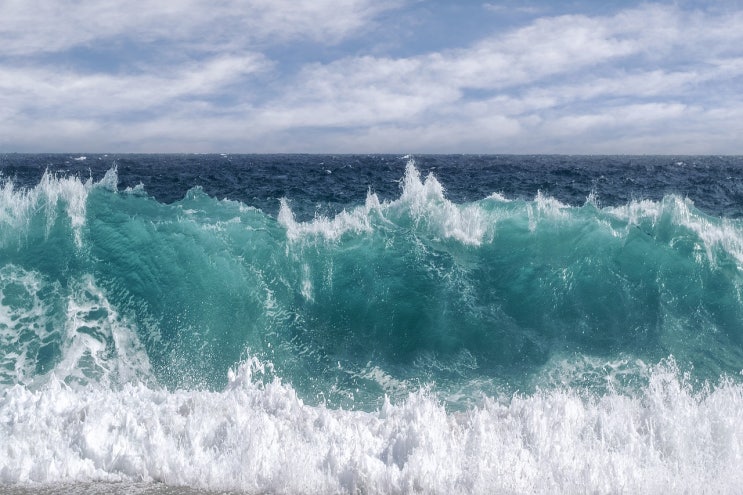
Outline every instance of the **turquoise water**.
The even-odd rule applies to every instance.
[[[647,492],[685,487],[735,492],[743,434],[741,419],[743,220],[704,213],[691,199],[675,194],[605,206],[591,193],[579,204],[568,204],[541,192],[528,199],[493,193],[471,201],[453,202],[434,173],[422,176],[412,159],[402,175],[397,196],[385,199],[370,190],[363,200],[329,214],[296,215],[291,197],[281,198],[274,214],[237,200],[218,199],[197,186],[172,203],[156,199],[143,187],[120,187],[116,168],[97,180],[47,173],[30,189],[6,181],[0,195],[0,440],[0,481],[20,488],[71,481],[153,482],[204,489],[291,493],[364,492],[574,492]]]

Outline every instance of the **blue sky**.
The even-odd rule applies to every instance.
[[[306,0],[162,0],[3,0],[0,4],[0,152],[185,152],[480,153],[743,154],[743,1],[690,2],[568,1]]]

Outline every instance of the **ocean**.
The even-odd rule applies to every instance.
[[[0,154],[0,492],[14,494],[210,493],[305,494],[740,493],[743,477],[743,156],[272,155],[76,155]]]

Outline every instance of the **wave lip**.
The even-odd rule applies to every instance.
[[[422,181],[413,159],[409,159],[401,184],[402,192],[397,200],[380,202],[376,194],[370,191],[363,206],[353,208],[349,211],[343,211],[331,220],[324,217],[318,217],[311,221],[300,223],[296,222],[287,201],[283,198],[278,218],[279,222],[287,229],[288,239],[295,240],[309,236],[320,236],[329,240],[337,240],[346,232],[363,233],[371,233],[375,227],[384,228],[392,225],[407,226],[428,231],[435,236],[454,239],[464,244],[477,246],[492,236],[495,223],[493,218],[484,213],[477,203],[469,205],[458,205],[445,198],[444,188],[431,173]]]
[[[47,170],[43,175],[38,185],[31,189],[16,189],[12,180],[5,180],[0,191],[0,243],[5,244],[13,232],[18,236],[27,236],[31,222],[38,211],[43,210],[45,221],[45,234],[48,238],[57,218],[57,210],[61,207],[67,215],[74,236],[75,244],[79,249],[83,245],[82,229],[85,224],[88,192],[94,187],[100,187],[116,191],[118,178],[115,167],[108,170],[100,182],[94,183],[91,178],[84,182],[75,177],[59,177]]]
[[[700,255],[705,255],[708,262],[716,266],[720,252],[726,253],[734,258],[739,269],[743,271],[743,226],[737,221],[725,218],[713,218],[694,208],[694,204],[690,199],[672,195],[659,202],[645,200],[632,202],[623,206],[606,208],[606,212],[613,217],[626,222],[626,229],[633,227],[648,228],[662,236],[659,240],[666,240],[671,246],[683,240],[685,230],[693,234],[697,240],[694,247],[697,252],[696,261],[701,262]],[[667,232],[669,226],[684,230],[681,232]]]

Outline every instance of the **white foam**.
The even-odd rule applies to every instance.
[[[92,276],[86,275],[79,279],[71,279],[64,289],[59,282],[46,280],[41,274],[9,264],[0,269],[0,347],[3,351],[0,361],[0,388],[16,384],[35,388],[49,380],[51,374],[68,384],[82,384],[95,383],[101,386],[109,387],[133,381],[152,380],[149,361],[132,325],[113,308],[103,291],[96,286]],[[66,307],[66,315],[54,314],[54,308]]]
[[[743,477],[739,468],[743,447],[743,385],[727,381],[712,389],[693,392],[670,361],[653,369],[647,386],[635,396],[612,394],[588,398],[568,388],[503,399],[486,398],[481,405],[462,412],[448,412],[424,391],[413,394],[397,405],[388,402],[377,412],[336,410],[305,405],[291,387],[276,379],[264,383],[259,379],[264,365],[253,359],[231,374],[229,386],[222,392],[152,390],[142,385],[129,385],[120,390],[73,389],[56,379],[35,392],[18,385],[0,395],[0,482],[20,484],[73,481],[157,481],[172,485],[266,493],[738,493]]]
[[[309,222],[297,222],[286,200],[282,199],[280,203],[280,210],[278,216],[278,222],[286,228],[288,240],[295,240],[315,236],[319,236],[329,240],[337,240],[347,232],[371,232],[369,212],[373,205],[374,200],[367,200],[365,207],[354,209],[350,211],[343,211],[332,219],[320,216]]]
[[[693,203],[690,199],[672,195],[659,202],[649,200],[633,201],[624,206],[607,208],[604,210],[614,217],[627,222],[625,232],[635,226],[646,224],[654,229],[666,218],[672,225],[691,231],[699,241],[697,250],[704,253],[704,257],[712,266],[716,266],[718,262],[718,253],[722,251],[733,257],[736,261],[738,268],[743,270],[743,225],[738,221],[725,218],[711,218],[695,208]],[[675,237],[670,240],[671,246],[676,241]],[[697,257],[698,262],[702,262],[702,257]]]
[[[115,193],[118,189],[118,175],[117,168],[114,166],[106,171],[103,178],[98,182],[94,184],[97,186],[106,189]]]
[[[412,159],[407,163],[405,175],[402,181],[402,192],[399,199],[381,203],[376,195],[370,192],[364,205],[342,212],[331,219],[324,217],[318,217],[309,222],[297,222],[286,200],[282,200],[278,220],[287,230],[287,236],[290,240],[305,239],[309,237],[320,237],[330,240],[336,240],[346,233],[372,232],[378,221],[381,225],[394,224],[404,217],[410,217],[416,228],[426,230],[438,237],[454,239],[468,245],[478,245],[494,236],[495,218],[489,215],[477,204],[457,205],[445,198],[443,186],[430,173],[423,181]]]
[[[46,235],[48,236],[57,219],[57,211],[58,205],[62,204],[68,217],[73,233],[75,242],[78,247],[82,247],[82,229],[85,223],[87,198],[90,190],[94,187],[101,187],[116,191],[118,179],[116,169],[112,167],[98,183],[93,183],[91,178],[84,182],[75,177],[59,177],[48,171],[44,173],[39,183],[33,189],[16,189],[12,181],[5,181],[0,190],[0,226],[11,229],[16,235],[19,240],[28,235],[28,227],[33,217],[38,211],[43,210],[46,221]],[[7,242],[6,238],[10,232],[5,231],[0,242]]]
[[[509,203],[513,201],[502,194],[497,192],[496,192],[489,194],[488,198],[497,202],[505,203]]]
[[[41,289],[45,290],[49,299],[58,294],[58,284],[48,284],[37,272],[25,270],[12,264],[7,264],[0,269],[0,348],[4,351],[0,357],[0,385],[19,384],[30,384],[37,373],[36,366],[38,349],[48,342],[52,333],[49,329],[45,307],[39,296]]]
[[[570,220],[579,209],[565,204],[539,191],[532,202],[513,202],[498,193],[491,194],[486,200],[495,201],[498,206],[494,211],[484,207],[482,202],[459,205],[447,200],[443,186],[430,174],[423,180],[413,161],[409,159],[402,183],[402,194],[397,200],[380,202],[376,195],[369,193],[365,205],[341,213],[332,219],[320,217],[308,222],[297,222],[286,200],[282,200],[279,221],[287,230],[289,240],[307,239],[313,237],[336,240],[346,233],[370,232],[388,225],[400,225],[407,218],[412,221],[414,229],[428,233],[436,238],[453,239],[467,245],[477,246],[491,241],[494,237],[497,223],[507,218],[525,215],[530,232],[535,232],[541,222],[546,221],[551,225]],[[594,219],[615,237],[625,237],[634,227],[646,225],[655,230],[666,219],[674,226],[691,231],[698,239],[696,258],[700,263],[704,260],[717,267],[720,252],[725,252],[735,260],[739,269],[743,270],[743,225],[739,220],[710,217],[695,208],[692,200],[673,195],[667,196],[661,201],[643,200],[616,207],[601,207],[595,194],[591,192],[582,208],[591,207],[595,212]],[[669,240],[672,245],[679,240],[677,236]]]
[[[138,338],[133,325],[125,318],[119,315],[102,290],[97,287],[92,277],[88,275],[72,283],[71,292],[67,299],[67,316],[64,327],[64,336],[62,340],[62,358],[53,371],[55,376],[70,384],[88,384],[89,382],[108,387],[140,380],[150,380],[152,375],[148,357]]]
[[[558,200],[549,196],[544,196],[540,190],[532,203],[526,205],[526,210],[528,219],[529,231],[535,232],[541,219],[546,219],[551,222],[563,220],[568,216],[567,212],[571,207],[562,203]]]

